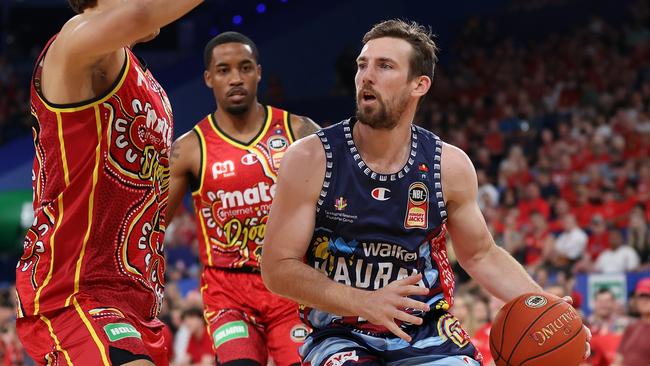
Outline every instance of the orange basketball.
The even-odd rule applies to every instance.
[[[490,349],[497,366],[578,366],[582,361],[585,351],[587,334],[583,327],[583,322],[580,316],[571,305],[559,298],[548,294],[529,293],[520,296],[505,304],[498,313],[493,323],[490,333]]]

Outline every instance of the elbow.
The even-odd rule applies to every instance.
[[[155,22],[155,15],[157,4],[155,0],[141,0],[139,1],[134,1],[127,3],[130,7],[126,15],[127,20],[126,24],[130,24],[134,26],[137,37],[142,38],[150,35],[158,31],[161,26]]]
[[[263,282],[266,288],[270,291],[276,294],[279,294],[277,276],[274,272],[271,265],[269,265],[268,261],[263,260],[261,264],[261,274]]]
[[[457,259],[462,268],[469,274],[471,275],[475,272],[476,268],[480,268],[481,266],[492,253],[493,250],[499,250],[499,248],[495,245],[488,244],[476,250],[470,252],[464,253],[457,253]]]

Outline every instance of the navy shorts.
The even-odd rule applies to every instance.
[[[421,326],[413,326],[404,330],[413,338],[410,343],[390,334],[386,336],[371,335],[351,328],[335,327],[314,330],[300,349],[303,365],[318,366],[384,365],[391,366],[409,365],[407,366],[428,365],[451,366],[480,366],[482,357],[456,319],[447,312],[433,317],[429,317]]]

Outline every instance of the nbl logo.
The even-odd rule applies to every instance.
[[[409,192],[409,198],[412,203],[416,205],[420,205],[426,201],[428,197],[428,193],[426,187],[422,185],[413,185]]]
[[[538,295],[534,295],[529,297],[525,300],[525,304],[529,307],[532,308],[539,308],[544,306],[547,304],[547,300],[545,297]]]
[[[268,140],[268,145],[272,151],[281,151],[285,149],[289,144],[287,140],[284,137],[280,136],[276,136],[278,137],[273,137]]]

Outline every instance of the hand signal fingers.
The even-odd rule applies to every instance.
[[[394,319],[400,320],[404,322],[413,324],[417,325],[421,325],[423,321],[423,319],[419,317],[410,314],[404,311],[400,310],[396,310],[393,315]]]
[[[429,306],[425,303],[407,297],[403,297],[400,304],[402,308],[409,308],[419,310],[426,312],[430,310]]]
[[[430,290],[428,288],[412,285],[407,285],[409,286],[404,286],[400,287],[398,293],[402,296],[408,296],[415,295],[424,296],[428,294]]]
[[[422,274],[417,274],[413,275],[394,281],[393,282],[388,285],[390,286],[400,287],[403,286],[414,285],[421,281],[422,279]]]
[[[407,342],[411,342],[412,338],[399,327],[394,321],[390,320],[383,324],[381,325],[383,325],[395,335],[400,338]]]

